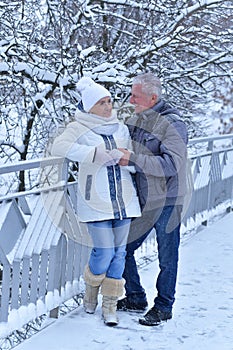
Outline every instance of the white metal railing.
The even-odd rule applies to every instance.
[[[91,242],[84,225],[79,223],[76,216],[77,182],[67,182],[68,174],[68,162],[60,158],[46,158],[0,166],[0,175],[35,169],[43,170],[47,168],[55,173],[59,172],[59,179],[55,183],[30,190],[5,194],[0,197],[0,337],[5,337],[32,319],[50,311],[54,312],[61,303],[80,293],[79,282],[90,251]],[[200,215],[203,223],[208,218],[211,211],[224,203],[225,208],[229,210],[232,208],[233,189],[233,135],[193,139],[189,143],[189,154],[193,184],[192,192],[185,208],[183,220],[183,224],[187,226],[189,221],[195,222]]]
[[[206,221],[208,214],[204,214],[214,209],[223,202],[228,207],[232,207],[233,193],[233,134],[220,136],[200,138],[190,140],[189,145],[189,157],[191,161],[192,173],[194,186],[190,204],[185,215],[185,220],[191,219],[195,221],[198,214],[203,213],[203,221]]]

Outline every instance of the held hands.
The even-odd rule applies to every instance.
[[[118,164],[120,159],[124,154],[124,153],[117,149],[114,149],[110,151],[97,147],[96,149],[96,153],[94,158],[94,162],[98,163],[105,166],[110,166]]]
[[[131,152],[126,149],[120,148],[118,148],[119,151],[123,153],[123,155],[119,161],[119,163],[118,164],[122,166],[127,166],[129,164],[129,160],[130,158]]]

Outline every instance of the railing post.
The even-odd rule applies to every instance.
[[[213,140],[209,140],[208,142],[207,151],[213,151]]]

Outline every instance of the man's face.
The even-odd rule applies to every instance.
[[[134,84],[132,87],[131,91],[131,95],[129,100],[131,104],[133,104],[135,107],[135,113],[140,113],[144,111],[153,107],[157,101],[157,97],[155,94],[151,94],[149,95],[142,92],[142,85],[140,84]]]

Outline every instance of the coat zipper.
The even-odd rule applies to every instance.
[[[120,216],[120,220],[122,220],[123,219],[122,212],[118,197],[118,186],[117,182],[116,177],[115,167],[113,166],[114,179],[116,191],[116,200],[118,207],[118,211]],[[107,135],[108,142],[109,141],[111,151],[113,148],[111,142],[111,141],[108,137]]]

